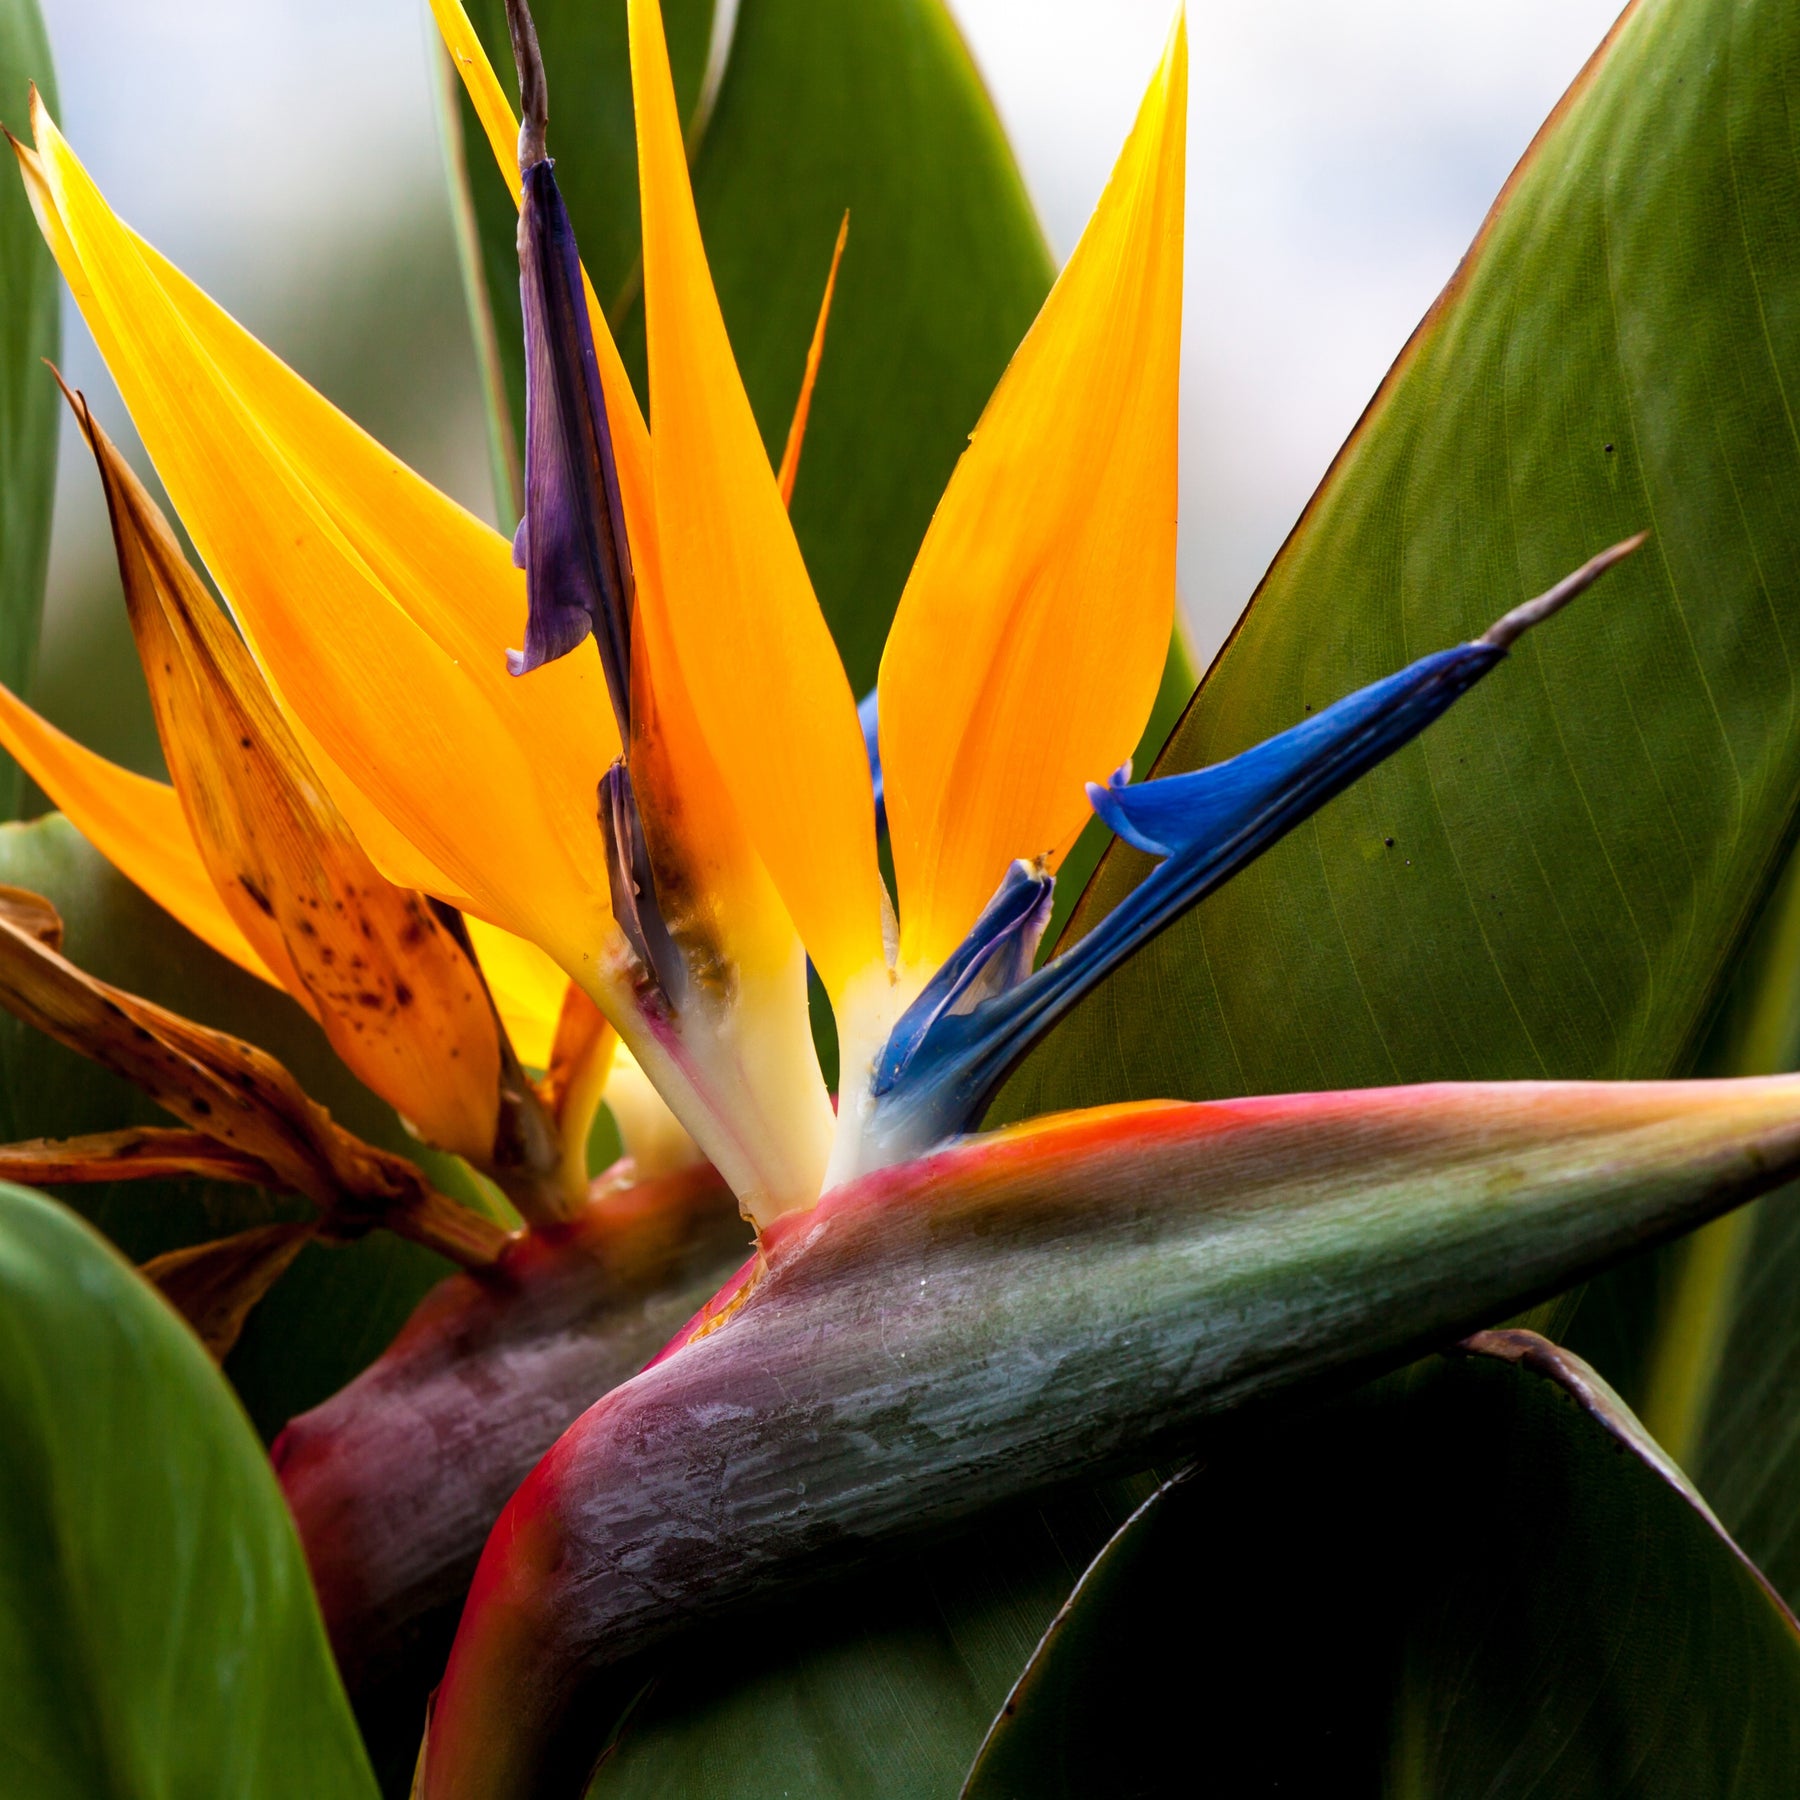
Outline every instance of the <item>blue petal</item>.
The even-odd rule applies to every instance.
[[[568,653],[594,632],[616,716],[628,742],[630,627],[634,583],[609,425],[604,406],[573,229],[547,157],[524,170],[518,237],[527,370],[525,508],[513,554],[527,574],[528,613],[524,652],[507,652],[511,672],[519,675]]]
[[[1304,793],[1308,812],[1415,735],[1502,658],[1502,650],[1471,643],[1435,654],[1338,702],[1299,725],[1227,761],[1184,774],[1127,786],[1116,776],[1105,786],[1090,784],[1087,791],[1095,811],[1117,835],[1140,850],[1164,859],[1185,860],[1229,846],[1244,832],[1268,828],[1270,808],[1285,808]],[[1275,836],[1298,819],[1279,824]]]
[[[876,828],[878,834],[886,828],[884,781],[879,742],[879,688],[873,689],[859,702],[857,710],[872,781],[876,814]]]
[[[918,1018],[926,997],[906,1015],[877,1067],[870,1140],[883,1158],[912,1154],[971,1126],[1011,1067],[1039,1036],[1124,960],[1353,781],[1419,733],[1506,655],[1498,643],[1476,642],[1438,653],[1331,706],[1313,718],[1225,762],[1201,770],[1131,786],[1120,778],[1089,789],[1097,812],[1127,841],[1163,860],[1143,882],[1085,936],[1045,965],[968,1010],[941,1003]],[[954,986],[953,961],[933,982]],[[1005,885],[988,912],[1001,907],[1009,892]]]
[[[1041,867],[1016,861],[967,936],[897,1023],[876,1064],[871,1090],[878,1099],[904,1081],[916,1056],[941,1020],[970,1013],[980,1002],[1017,986],[1028,974],[1050,916],[1055,882]]]

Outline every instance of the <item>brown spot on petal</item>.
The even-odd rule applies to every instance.
[[[271,918],[275,917],[275,910],[269,897],[253,879],[246,874],[240,873],[238,877],[239,883],[257,907],[267,916]]]

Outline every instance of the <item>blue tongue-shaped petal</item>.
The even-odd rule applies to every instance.
[[[1029,975],[1036,950],[1049,919],[1055,879],[1038,866],[1016,861],[964,941],[936,974],[892,1031],[876,1064],[871,1090],[878,1098],[905,1081],[912,1059],[931,1041],[934,1027],[945,1017],[973,1012],[979,1004],[1018,985]]]
[[[1643,541],[1640,535],[1599,555],[1546,594],[1512,611],[1478,640],[1430,655],[1234,758],[1193,772],[1128,786],[1121,774],[1088,790],[1094,809],[1121,838],[1162,861],[1137,888],[1071,948],[972,1008],[948,1006],[939,988],[994,935],[995,915],[1016,885],[1016,869],[962,947],[899,1022],[876,1068],[864,1166],[910,1156],[971,1126],[1008,1070],[1035,1040],[1115,967],[1366,771],[1412,739],[1496,665],[1523,631],[1560,608]]]
[[[1095,813],[1126,843],[1166,861],[1161,874],[1186,871],[1190,881],[1222,867],[1234,871],[1297,821],[1419,732],[1505,655],[1503,649],[1473,642],[1435,654],[1332,705],[1311,719],[1229,760],[1180,775],[1127,786],[1117,774],[1105,786],[1089,783],[1087,792]]]

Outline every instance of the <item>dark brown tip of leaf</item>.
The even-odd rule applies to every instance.
[[[506,0],[506,9],[520,91],[521,122],[518,157],[521,174],[546,157],[548,105],[546,80],[535,25],[525,0]]]
[[[0,885],[0,919],[54,950],[61,951],[64,931],[63,922],[55,906],[46,898],[27,889],[8,885]]]
[[[1527,630],[1551,616],[1588,588],[1610,569],[1640,548],[1651,534],[1645,530],[1602,551],[1544,593],[1522,604],[1506,614],[1475,642],[1503,650],[1508,648]]]
[[[69,385],[57,364],[48,358],[43,358],[44,363],[51,373],[75,417],[84,437],[92,448],[94,444],[92,415],[84,392]]]

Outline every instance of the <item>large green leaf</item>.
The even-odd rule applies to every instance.
[[[14,1187],[0,1188],[0,1518],[0,1790],[36,1800],[208,1800],[220,1794],[256,1795],[256,1800],[373,1800],[374,1783],[330,1659],[298,1543],[260,1445],[229,1391],[184,1323],[95,1233],[56,1203]]]
[[[60,401],[43,362],[58,357],[60,341],[60,282],[21,185],[11,178],[0,183],[0,680],[18,694],[27,690],[36,659],[50,541]],[[49,45],[35,0],[4,0],[0,5],[0,121],[18,130],[26,124],[28,87],[35,80],[54,113],[58,105]],[[23,775],[11,758],[0,750],[0,819],[17,814]]]
[[[1604,545],[1648,526],[1651,546],[1550,626],[1416,744],[1342,796],[1120,972],[1048,1041],[1001,1096],[1006,1117],[1127,1096],[1208,1096],[1434,1078],[1661,1075],[1679,1066],[1779,854],[1800,787],[1792,668],[1800,645],[1800,443],[1789,396],[1800,392],[1800,173],[1792,122],[1800,69],[1800,12],[1784,0],[1637,0],[1534,145],[1453,282],[1400,359],[1291,537],[1171,743],[1166,768],[1188,768],[1234,752],[1422,653],[1461,640]],[[1144,864],[1114,851],[1076,923],[1114,902]]]
[[[1588,1290],[1574,1319],[1574,1341],[1617,1377],[1658,1437],[1690,1473],[1791,1604],[1800,1599],[1800,1240],[1799,1190],[1790,1188],[1607,1275]],[[1731,988],[1700,1059],[1701,1069],[1719,1075],[1800,1068],[1800,857],[1791,859],[1738,963]]]
[[[341,1123],[374,1142],[418,1156],[420,1152],[389,1109],[350,1077],[313,1023],[284,995],[240,971],[191,936],[107,864],[59,814],[29,824],[0,826],[0,881],[47,895],[65,919],[67,952],[78,965],[115,984],[268,1048]],[[447,1269],[440,1259],[383,1233],[345,1248],[310,1247],[249,1320],[228,1368],[258,1426],[270,1436],[291,1416],[335,1391],[385,1347],[420,1296]],[[70,1135],[168,1119],[131,1086],[8,1017],[0,1014],[0,1139]],[[116,1183],[61,1192],[135,1260],[281,1216],[304,1216],[306,1209],[241,1186],[187,1181]],[[432,1159],[433,1174],[447,1184],[455,1178],[447,1159]]]
[[[1800,1632],[1615,1400],[1567,1357],[1568,1387],[1532,1369],[1486,1362],[1440,1365],[1259,1437],[1149,1501],[1086,1575],[1000,1715],[965,1790],[966,1800],[1038,1800],[1184,1792],[1555,1800],[1784,1793],[1800,1751]]]
[[[771,458],[781,454],[839,223],[847,208],[852,220],[793,505],[794,522],[816,587],[858,692],[872,685],[888,622],[929,517],[979,412],[1050,286],[1053,265],[990,103],[942,0],[740,0],[717,98],[692,159],[700,223],[733,346]],[[549,75],[552,147],[585,258],[642,390],[642,316],[635,281],[638,221],[622,0],[548,0],[534,8]],[[464,114],[463,148],[486,288],[476,310],[491,317],[517,439],[524,392],[513,209],[484,139]],[[711,8],[691,0],[666,7],[678,94],[690,115],[704,62]],[[469,7],[497,68],[511,73],[500,0]]]

